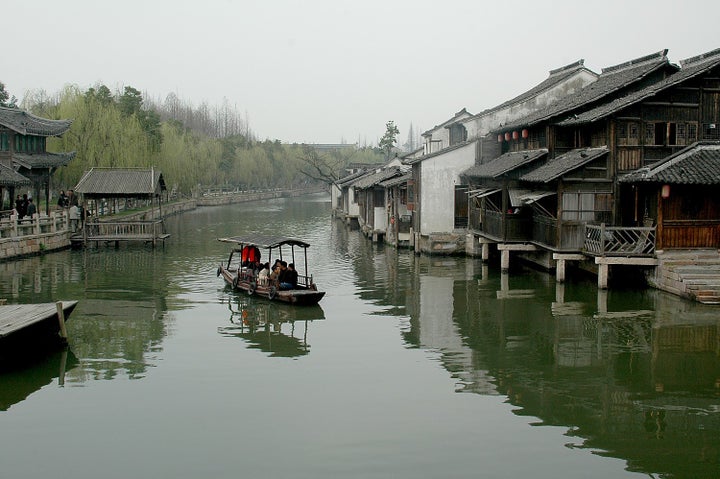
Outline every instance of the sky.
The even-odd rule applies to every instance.
[[[0,34],[4,60],[0,75],[8,93],[22,100],[26,92],[42,90],[52,96],[71,84],[83,90],[102,83],[114,91],[132,86],[155,100],[174,92],[185,104],[218,106],[225,102],[244,114],[255,137],[291,143],[343,143],[376,144],[391,120],[399,127],[399,145],[406,143],[411,125],[416,134],[442,123],[464,108],[474,114],[513,98],[547,78],[549,71],[582,59],[594,71],[666,49],[673,63],[720,47],[720,2],[712,0],[605,0],[597,3],[574,0],[515,0],[511,2],[475,0],[301,0],[125,0],[119,3],[102,0],[3,0],[0,10],[3,25]]]

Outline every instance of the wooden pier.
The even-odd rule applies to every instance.
[[[56,303],[22,304],[0,305],[0,354],[20,346],[33,345],[45,345],[48,341],[62,343],[66,341],[67,335],[65,327],[65,322],[76,306],[78,301],[60,301]]]
[[[163,241],[171,235],[164,232],[164,223],[162,219],[159,220],[143,221],[99,221],[87,222],[78,234],[71,236],[71,242],[75,244],[80,243],[85,244],[93,242],[97,244],[101,242],[109,243],[113,243],[117,246],[121,241],[151,243],[154,247],[158,241]]]

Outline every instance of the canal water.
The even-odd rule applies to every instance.
[[[7,478],[344,478],[720,478],[720,310],[647,289],[598,291],[592,278],[577,278],[558,286],[551,275],[518,266],[508,275],[473,258],[428,257],[377,245],[331,218],[328,198],[323,195],[199,209],[168,219],[170,238],[163,248],[134,245],[62,252],[0,264],[0,296],[16,303],[80,300],[68,323],[69,348],[0,374],[0,477]],[[217,264],[228,256],[227,246],[215,238],[246,233],[291,235],[310,241],[309,259],[317,284],[328,293],[318,307],[295,308],[229,291],[216,275]]]

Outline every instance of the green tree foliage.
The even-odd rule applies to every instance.
[[[9,93],[6,90],[5,84],[2,82],[0,82],[0,106],[4,107],[17,108],[17,98],[14,96],[10,97]]]
[[[205,105],[195,109],[183,104],[176,98],[166,104],[172,108],[146,106],[138,89],[130,87],[114,94],[104,85],[97,85],[84,91],[75,86],[68,86],[53,99],[42,92],[25,97],[25,108],[46,118],[74,120],[71,127],[61,138],[48,138],[48,151],[65,152],[76,151],[75,159],[56,173],[52,183],[59,188],[71,188],[76,185],[83,173],[93,167],[156,167],[162,171],[169,188],[175,188],[181,193],[190,194],[200,186],[226,186],[246,189],[259,188],[286,188],[305,185],[314,181],[303,174],[302,147],[298,145],[284,145],[278,140],[255,141],[246,123],[225,103],[222,109],[213,109]],[[359,151],[342,158],[342,162],[356,161],[368,153]],[[376,159],[378,154],[368,149]]]
[[[399,134],[399,129],[394,123],[394,121],[388,121],[386,124],[386,131],[382,138],[380,139],[378,144],[379,148],[385,152],[386,159],[389,159],[392,150],[397,142],[397,138]]]

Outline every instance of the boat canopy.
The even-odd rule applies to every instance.
[[[232,243],[240,245],[254,245],[260,248],[269,249],[277,248],[285,245],[298,246],[304,248],[308,248],[310,244],[298,239],[286,237],[262,236],[236,236],[234,237],[218,238],[219,241],[228,243]]]

